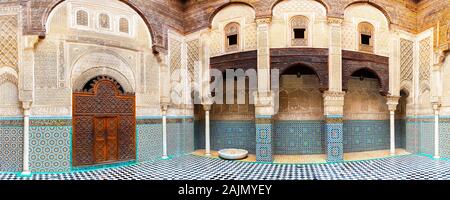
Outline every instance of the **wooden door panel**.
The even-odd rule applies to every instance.
[[[120,87],[113,79],[106,77],[98,77],[91,90],[84,92],[73,92],[73,135],[72,139],[73,149],[72,159],[75,167],[101,164],[132,160],[136,158],[135,130],[136,102],[135,95],[130,93],[125,94],[120,91]],[[127,120],[125,124],[123,121],[123,117]],[[133,126],[132,128],[127,126]]]
[[[107,144],[108,154],[107,152],[108,157],[108,161],[117,161],[118,159],[118,118],[116,117],[112,118],[108,118],[107,123]]]
[[[106,128],[105,119],[103,118],[94,118],[94,159],[96,163],[106,162],[107,158],[107,142],[105,137],[106,133]]]

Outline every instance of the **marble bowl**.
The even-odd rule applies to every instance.
[[[246,158],[248,156],[248,152],[247,150],[239,149],[223,149],[218,152],[219,153],[219,157],[223,159],[230,160],[238,160]]]

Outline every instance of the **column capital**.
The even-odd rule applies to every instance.
[[[167,113],[169,105],[168,103],[162,103],[160,104],[161,108],[161,111],[163,115],[167,115]]]
[[[432,102],[433,109],[435,112],[439,112],[441,105],[441,103],[439,102]]]
[[[34,49],[36,44],[37,44],[39,40],[39,36],[37,35],[26,35],[28,36],[24,36],[24,49],[27,50],[32,50]]]
[[[259,25],[270,24],[272,20],[273,19],[269,16],[265,17],[262,17],[255,19],[256,24]]]
[[[387,100],[388,110],[391,111],[391,112],[396,110],[397,108],[398,103],[400,98],[400,96],[396,96],[390,95],[392,96],[387,96],[386,98]]]
[[[212,104],[204,103],[203,105],[202,103],[204,111],[210,111],[212,107]]]
[[[342,25],[343,21],[343,18],[333,17],[328,17],[327,20],[328,24],[333,25],[340,25],[338,26]]]
[[[30,110],[32,105],[32,101],[22,101],[22,108],[25,110]]]
[[[344,102],[345,92],[341,91],[325,91],[323,95],[324,101],[324,115],[343,115]]]

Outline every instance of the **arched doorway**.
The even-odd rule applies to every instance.
[[[72,140],[73,146],[73,166],[78,167],[83,166],[98,165],[129,161],[135,160],[136,156],[136,147],[135,136],[136,128],[135,95],[132,93],[127,93],[119,83],[112,78],[105,76],[99,76],[92,79],[86,83],[81,91],[75,91],[73,94],[73,136]]]
[[[314,69],[306,65],[294,65],[281,71],[280,76],[280,84],[279,107],[278,113],[274,117],[275,126],[274,131],[274,154],[283,155],[298,155],[321,154],[325,153],[325,138],[324,128],[323,98],[322,96],[320,78]]]
[[[387,150],[390,146],[390,130],[389,113],[386,101],[386,97],[382,95],[383,92],[381,84],[381,80],[377,73],[367,68],[362,68],[353,72],[347,84],[349,86],[345,96],[344,107],[344,114],[343,141],[344,153],[359,152],[381,150]]]

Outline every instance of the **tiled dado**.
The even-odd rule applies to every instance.
[[[274,121],[274,126],[273,147],[275,155],[295,155],[324,154],[326,153],[325,146],[325,140],[324,121],[320,120],[314,121]]]
[[[366,151],[381,150],[390,149],[390,124],[389,120],[345,120],[343,128],[343,138],[344,152],[357,152]]]
[[[273,121],[271,116],[257,116],[256,119],[255,123],[256,133],[256,161],[259,162],[273,162],[273,146],[272,142],[273,138]]]
[[[211,150],[219,150],[227,148],[233,148],[246,149],[250,153],[254,154],[256,151],[256,146],[255,121],[251,120],[243,120],[239,121],[229,120],[224,121],[220,120],[214,120],[210,122],[210,126]],[[201,121],[196,121],[195,134],[195,145],[196,149],[205,149],[205,125],[204,120]]]
[[[192,118],[187,119],[167,119],[167,134],[168,156],[178,156],[193,152],[194,150],[194,123]]]
[[[152,161],[158,159],[162,156],[163,143],[162,136],[162,116],[156,116],[154,117],[137,117],[137,151],[138,161]],[[193,152],[194,150],[194,121],[193,117],[185,116],[167,116],[167,148],[169,156],[178,156]]]
[[[22,171],[23,139],[23,122],[22,118],[0,118],[0,172],[18,172]]]
[[[72,120],[67,118],[68,119],[30,119],[30,170],[33,172],[68,172],[71,168],[71,150]]]
[[[450,118],[441,118],[440,121],[440,136],[439,140],[440,152],[440,156],[444,158],[450,158]]]
[[[325,116],[325,126],[326,138],[327,158],[327,162],[338,162],[343,161],[343,116]]]
[[[139,162],[152,161],[161,158],[163,153],[162,148],[163,150],[162,131],[162,125],[159,123],[148,123],[144,124],[137,124],[137,154]]]
[[[434,117],[408,117],[406,120],[406,151],[413,153],[421,153],[430,155],[434,155]],[[442,119],[439,120],[442,121]]]

